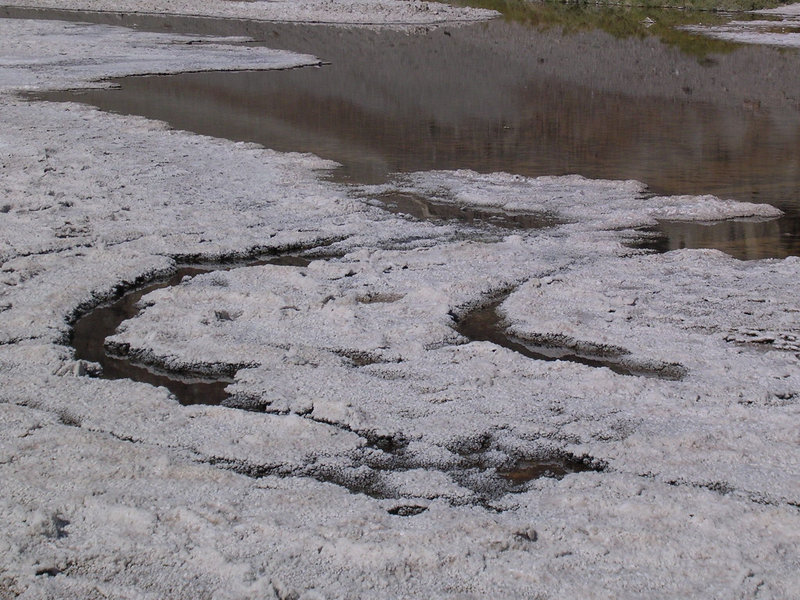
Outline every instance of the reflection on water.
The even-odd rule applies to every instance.
[[[539,229],[554,226],[560,222],[554,215],[543,213],[517,213],[493,211],[488,209],[461,206],[454,204],[436,202],[414,193],[396,192],[390,192],[374,196],[382,208],[392,213],[409,215],[420,220],[456,220],[467,224],[488,225],[504,229]]]
[[[593,5],[585,3],[549,2],[533,2],[529,0],[450,0],[450,4],[491,9],[500,12],[505,19],[539,29],[560,28],[566,32],[573,33],[583,31],[602,30],[617,38],[640,37],[654,37],[702,60],[711,53],[723,53],[733,51],[739,44],[703,36],[694,35],[680,27],[688,25],[720,25],[730,21],[731,16],[719,13],[720,0],[695,0],[691,2],[681,1],[679,10],[664,10],[670,1],[661,0],[658,7]],[[754,8],[752,0],[743,0],[738,10],[750,10]],[[739,20],[755,19],[764,16],[739,13],[735,16]],[[708,5],[697,10],[685,10],[691,4],[698,5],[704,2]],[[741,0],[728,0],[734,3]]]
[[[667,247],[711,245],[744,257],[783,256],[800,252],[800,114],[786,94],[800,94],[778,82],[758,98],[760,81],[738,81],[738,61],[753,67],[774,56],[749,55],[754,49],[737,50],[730,58],[712,58],[701,67],[695,58],[677,60],[675,51],[651,42],[587,34],[600,59],[587,57],[585,37],[545,33],[498,21],[487,24],[417,34],[261,25],[269,45],[309,51],[333,63],[324,67],[275,72],[200,73],[116,80],[120,89],[51,94],[48,99],[84,101],[106,110],[164,120],[177,128],[230,139],[254,141],[280,151],[308,151],[343,164],[333,178],[356,183],[380,183],[396,172],[467,168],[482,172],[503,171],[532,176],[578,173],[587,177],[643,180],[655,193],[678,194],[712,193],[725,198],[774,204],[787,212],[787,217],[770,224],[737,225],[702,229],[695,225],[667,224],[660,227]],[[586,55],[587,66],[574,58]],[[728,91],[735,83],[742,90]]]
[[[800,233],[797,220],[782,219],[769,221],[728,221],[710,224],[696,223],[679,223],[663,222],[657,227],[648,231],[654,235],[643,238],[636,246],[660,252],[688,248],[715,248],[743,260],[749,260],[769,258],[782,258],[798,254],[798,239]]]

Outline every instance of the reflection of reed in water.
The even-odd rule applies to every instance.
[[[663,236],[656,249],[663,251],[687,248],[715,248],[742,260],[749,260],[767,258],[783,258],[787,256],[800,254],[800,236],[788,230],[792,222],[783,219],[768,221],[731,221],[709,224],[664,222],[659,224],[659,233]]]
[[[324,57],[339,58],[326,67],[267,73],[200,73],[161,77],[128,78],[120,81],[121,89],[54,94],[49,98],[87,102],[108,110],[163,120],[178,128],[229,139],[253,141],[279,151],[307,151],[343,164],[332,177],[355,183],[381,183],[396,172],[465,168],[483,172],[503,171],[531,176],[577,173],[591,178],[643,180],[656,194],[713,194],[742,201],[767,202],[785,210],[797,206],[800,183],[800,114],[768,96],[742,102],[733,91],[713,91],[704,82],[729,72],[718,66],[698,67],[695,61],[683,62],[677,76],[675,55],[628,47],[643,65],[640,85],[631,90],[630,75],[612,61],[605,62],[603,84],[594,80],[595,69],[584,68],[578,78],[573,59],[553,69],[554,51],[509,24],[493,23],[484,27],[453,31],[450,37],[436,31],[410,40],[392,33],[328,34]],[[797,251],[796,237],[783,235],[798,225],[782,222],[777,233],[750,231],[765,240],[754,242],[760,250],[733,251],[737,256],[783,256]],[[718,248],[723,237],[690,236],[691,226],[680,225],[661,230],[673,237],[667,248],[714,242]],[[363,53],[367,43],[371,49],[378,34],[392,51]],[[617,57],[613,42],[606,40],[602,51]],[[758,91],[739,82],[748,98]],[[487,42],[502,40],[502,53]],[[561,41],[568,47],[574,42],[568,36]],[[279,40],[291,35],[291,30],[283,30]]]

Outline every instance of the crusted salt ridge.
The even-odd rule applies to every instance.
[[[738,353],[728,342],[739,342],[795,352],[799,350],[800,326],[791,282],[800,276],[799,262],[795,256],[784,260],[751,263],[735,260],[715,250],[694,250],[606,261],[564,272],[553,278],[528,282],[508,298],[500,307],[515,334],[530,337],[562,336],[670,360],[679,360],[681,356],[690,357],[691,363],[720,361],[717,351],[711,359],[704,351],[688,351],[681,344],[698,343],[698,348],[710,343]]]
[[[419,173],[399,176],[393,184],[363,188],[364,195],[384,193],[388,191],[413,192],[428,196],[437,201],[462,205],[488,207],[519,213],[545,213],[567,221],[578,222],[582,228],[606,229],[629,228],[656,224],[659,219],[681,221],[709,221],[744,218],[774,219],[784,214],[778,209],[766,204],[756,204],[720,199],[713,196],[665,196],[647,197],[645,184],[635,181],[591,180],[578,175],[548,176],[533,178],[503,173],[481,174],[467,170]]]
[[[147,351],[155,356],[171,357],[163,362],[190,369],[193,364],[265,362],[259,358],[259,348],[309,348],[383,362],[410,358],[428,349],[455,343],[460,337],[452,328],[452,309],[477,302],[481,295],[510,286],[534,270],[541,275],[580,257],[581,245],[576,245],[574,252],[557,254],[562,244],[543,239],[541,244],[532,248],[513,236],[506,242],[491,244],[473,242],[441,243],[433,248],[421,248],[411,251],[362,250],[341,261],[314,261],[306,269],[266,265],[195,277],[192,281],[173,288],[153,292],[141,300],[146,307],[136,318],[124,323],[122,329],[108,341],[137,355]],[[492,273],[490,265],[500,255],[506,262],[506,268]],[[607,242],[605,252],[614,252],[618,246]],[[536,250],[548,256],[547,262],[535,254]],[[600,252],[600,242],[592,250]]]
[[[99,79],[136,74],[157,74],[206,70],[281,69],[320,64],[315,57],[260,47],[242,47],[243,38],[205,37],[137,32],[118,27],[31,20],[0,19],[3,55],[0,59],[0,91],[57,89],[100,86]],[[39,41],[47,37],[46,49],[38,48]],[[198,52],[198,44],[202,45],[202,52]]]
[[[490,19],[500,15],[496,11],[476,8],[456,7],[440,2],[413,0],[409,1],[391,0],[302,0],[237,1],[216,0],[201,2],[186,0],[171,0],[163,1],[147,0],[99,1],[73,0],[7,0],[4,5],[37,8],[158,14],[230,18],[288,22],[365,25],[421,25],[448,22],[470,22]]]

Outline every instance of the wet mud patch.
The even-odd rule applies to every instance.
[[[525,492],[530,482],[543,478],[560,480],[571,474],[587,472],[603,472],[608,467],[604,462],[589,456],[578,457],[568,452],[550,451],[534,456],[510,459],[498,464],[495,458],[488,460],[487,448],[477,452],[463,455],[460,468],[453,470],[450,474],[457,483],[473,491],[481,503],[485,504],[498,499],[505,495]]]
[[[412,516],[425,511],[424,502],[431,500],[443,500],[452,505],[476,505],[492,510],[498,510],[492,503],[509,494],[523,493],[529,489],[529,483],[540,478],[561,479],[570,474],[606,471],[607,464],[590,456],[577,456],[562,450],[548,450],[540,454],[519,458],[510,457],[495,447],[491,435],[487,434],[481,438],[481,443],[471,452],[452,452],[449,459],[442,461],[441,446],[431,455],[412,449],[402,433],[377,435],[369,430],[360,431],[334,422],[318,421],[308,414],[300,416],[354,433],[366,440],[366,445],[344,457],[344,462],[310,464],[299,469],[287,469],[279,464],[261,465],[221,458],[212,459],[210,463],[253,478],[270,477],[304,477],[343,488],[352,494],[364,495],[379,501],[408,501],[388,509],[395,516]]]
[[[244,263],[203,265],[189,265],[178,268],[169,278],[153,282],[126,292],[118,299],[94,308],[78,318],[73,325],[70,341],[77,359],[99,364],[102,369],[98,376],[105,379],[127,379],[167,388],[182,405],[200,404],[219,405],[229,396],[224,389],[233,381],[231,372],[228,376],[208,377],[166,371],[155,367],[138,364],[121,348],[107,347],[106,338],[114,334],[121,323],[136,316],[141,309],[139,302],[143,296],[156,290],[177,285],[187,278],[191,278],[199,274],[228,270],[235,267],[271,264],[281,266],[305,267],[311,262],[308,258],[295,255],[280,255],[261,258]]]
[[[416,461],[410,457],[403,459],[390,459],[378,469],[363,464],[356,469],[349,471],[334,469],[310,475],[316,479],[344,487],[352,493],[363,494],[378,500],[385,500],[420,497],[418,493],[408,491],[396,483],[395,475],[414,471],[427,473],[433,480],[443,476],[462,490],[462,494],[454,493],[450,490],[421,495],[426,499],[446,499],[452,504],[481,505],[491,509],[491,503],[506,495],[526,492],[529,482],[543,478],[559,480],[570,474],[588,472],[603,472],[606,465],[588,458],[582,459],[569,455],[522,460],[505,469],[494,467],[481,456],[469,457],[450,467],[441,468]],[[373,459],[365,462],[374,464]]]
[[[592,461],[584,458],[579,458],[572,455],[563,455],[533,459],[524,459],[519,461],[511,467],[497,470],[498,475],[515,486],[521,486],[530,481],[541,478],[549,478],[562,479],[568,474],[592,471],[599,472],[604,470],[604,466],[599,466]]]
[[[39,577],[41,576],[54,577],[62,573],[62,571],[55,567],[49,567],[45,568],[40,568],[35,571],[35,576]]]
[[[353,367],[361,367],[387,362],[380,355],[363,351],[341,350],[334,353],[348,360]]]
[[[398,473],[423,471],[434,477],[443,476],[469,495],[465,496],[442,494],[422,497],[429,499],[444,497],[454,504],[474,504],[493,509],[491,503],[506,495],[525,492],[530,482],[541,478],[562,479],[569,474],[606,471],[607,466],[604,462],[589,456],[579,457],[567,452],[549,452],[525,458],[502,458],[492,451],[492,437],[487,435],[475,452],[457,454],[449,465],[434,464],[409,452],[403,441],[399,443],[369,443],[368,446],[382,451],[369,453],[358,459],[357,476],[354,480],[352,473],[330,471],[326,476],[326,480],[348,488],[352,492],[365,494],[377,499],[393,499],[416,497],[404,490],[394,477]]]
[[[417,505],[399,505],[386,510],[391,515],[405,517],[414,516],[418,515],[426,511],[428,507]]]
[[[503,296],[487,305],[472,311],[457,320],[455,326],[456,331],[471,341],[487,341],[521,354],[531,359],[548,361],[563,360],[597,368],[605,367],[620,375],[651,377],[672,380],[679,380],[686,376],[688,372],[682,365],[671,363],[659,363],[641,364],[629,359],[630,353],[623,348],[587,344],[575,345],[559,344],[557,337],[542,338],[537,340],[519,337],[507,332],[503,318],[497,310],[507,296]]]

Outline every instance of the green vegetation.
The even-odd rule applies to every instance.
[[[733,12],[772,8],[790,3],[794,0],[595,0],[591,1],[583,0],[566,0],[561,2],[528,0],[452,0],[452,4],[495,9],[516,21],[518,16],[523,16],[531,10],[527,6],[546,4],[552,5],[557,4],[586,8],[594,6],[616,6],[648,8],[670,8],[703,11],[718,11]]]
[[[684,52],[702,59],[710,54],[730,52],[739,46],[735,43],[719,40],[682,30],[677,28],[688,25],[719,25],[731,20],[720,12],[729,11],[734,5],[740,10],[782,4],[772,0],[623,0],[627,5],[583,2],[543,2],[532,0],[452,0],[452,4],[492,9],[502,13],[507,20],[518,22],[539,29],[549,29],[560,26],[565,33],[600,29],[618,38],[655,36],[665,43],[678,47]],[[745,14],[736,18],[748,18]],[[709,10],[701,10],[704,5]],[[671,3],[673,8],[665,7]]]

